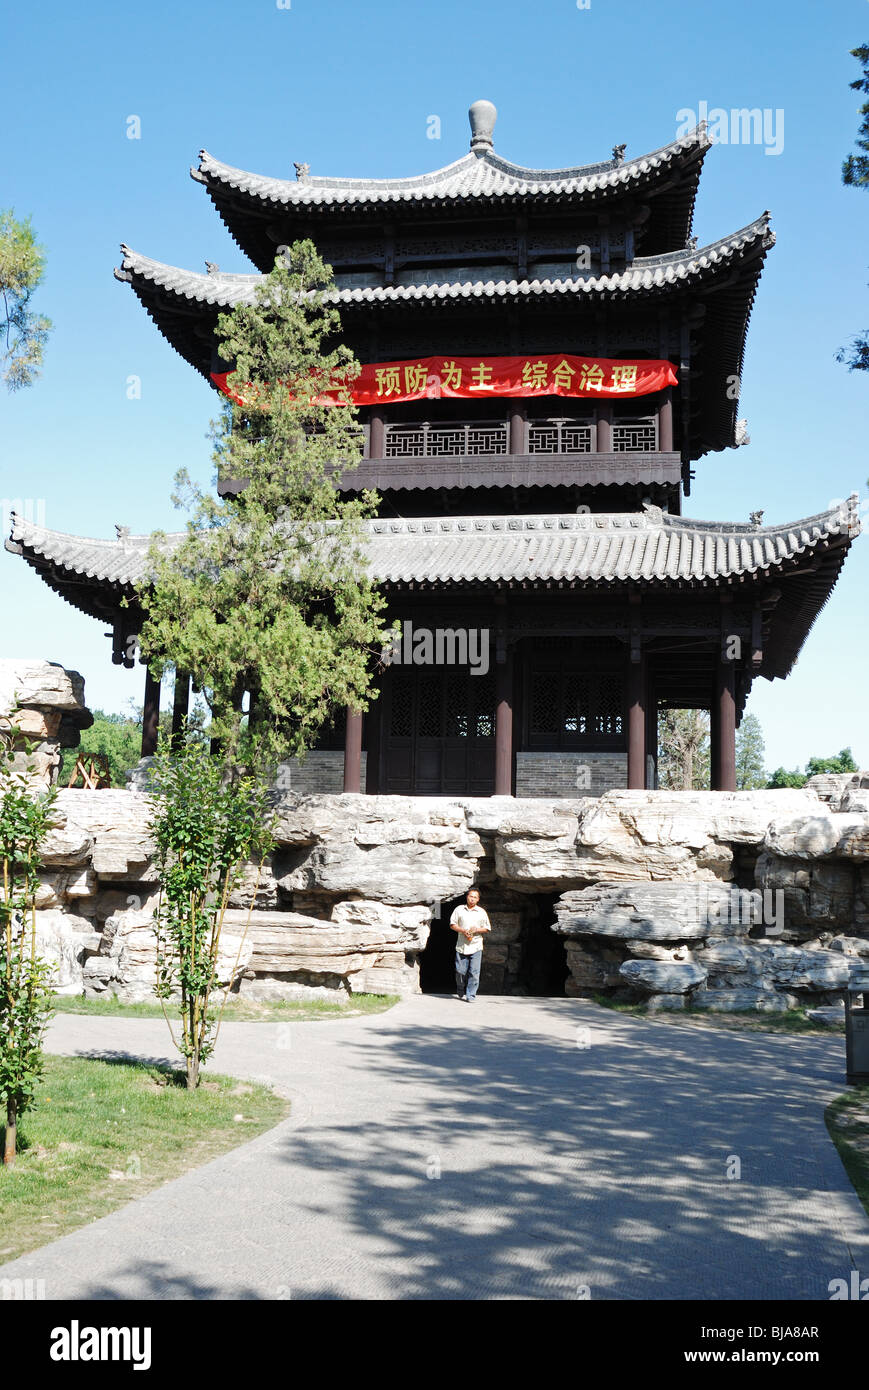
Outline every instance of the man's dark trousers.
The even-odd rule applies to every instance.
[[[457,948],[455,962],[456,986],[459,997],[466,997],[469,1001],[475,998],[479,984],[482,956],[482,949],[470,955],[463,955]]]

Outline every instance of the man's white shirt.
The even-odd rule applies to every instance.
[[[490,927],[488,915],[482,907],[478,906],[470,908],[465,905],[459,905],[453,912],[450,919],[450,926],[456,925],[460,927],[462,932],[479,926]],[[469,942],[462,934],[457,934],[457,950],[464,955],[474,954],[483,949],[483,934],[475,934]]]

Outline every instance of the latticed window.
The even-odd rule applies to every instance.
[[[537,671],[532,678],[531,728],[534,733],[558,733],[559,702],[557,684],[551,677],[550,673]]]
[[[552,420],[530,421],[528,427],[528,454],[554,454],[591,452],[593,448],[593,425],[591,421],[584,422],[566,419],[552,419]]]
[[[445,723],[444,733],[448,737],[467,737],[469,726],[467,679],[467,672],[459,668],[446,672],[446,690]]]
[[[655,417],[645,417],[641,418],[625,418],[614,421],[612,427],[612,448],[614,452],[652,452],[657,450],[657,421]]]
[[[506,421],[485,422],[447,425],[431,425],[427,422],[416,424],[396,424],[385,426],[384,454],[388,458],[484,456],[505,455],[508,451],[508,427]]]
[[[550,747],[620,743],[624,737],[624,719],[622,678],[619,672],[558,671],[550,669],[538,669],[531,675],[529,709],[529,738],[532,745]]]
[[[404,669],[396,669],[392,675],[391,693],[390,733],[392,737],[403,738],[411,738],[413,730],[413,700],[412,671]]]
[[[427,738],[443,737],[443,672],[420,667],[417,672],[418,686],[418,713],[417,730],[420,737]]]
[[[483,676],[473,676],[467,667],[451,668],[394,668],[391,687],[390,737],[396,738],[445,739],[494,738],[495,693],[494,675],[490,672]]]
[[[472,698],[473,718],[476,738],[493,738],[495,733],[495,684],[493,672],[483,676],[475,676],[470,679],[470,691]]]

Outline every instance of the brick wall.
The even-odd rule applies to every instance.
[[[341,793],[343,789],[344,765],[344,750],[312,750],[302,762],[294,758],[280,765],[278,785],[282,790],[291,791],[300,795]],[[364,792],[365,786],[367,753],[361,752],[361,786]]]
[[[598,796],[610,790],[625,788],[627,784],[627,753],[583,752],[520,752],[516,753],[516,797],[575,798],[579,796]]]

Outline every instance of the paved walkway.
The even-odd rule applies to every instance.
[[[0,1277],[44,1278],[48,1298],[379,1299],[827,1299],[830,1279],[869,1274],[869,1225],[823,1126],[823,1106],[844,1088],[844,1040],[698,1030],[621,1016],[577,1000],[483,997],[471,1006],[443,997],[421,996],[375,1017],[302,1024],[226,1024],[212,1067],[268,1080],[293,1097],[292,1116],[269,1133],[46,1247],[0,1268]],[[58,1016],[48,1044],[54,1051],[167,1056],[167,1035],[163,1022]],[[726,1176],[735,1155],[742,1177]]]

